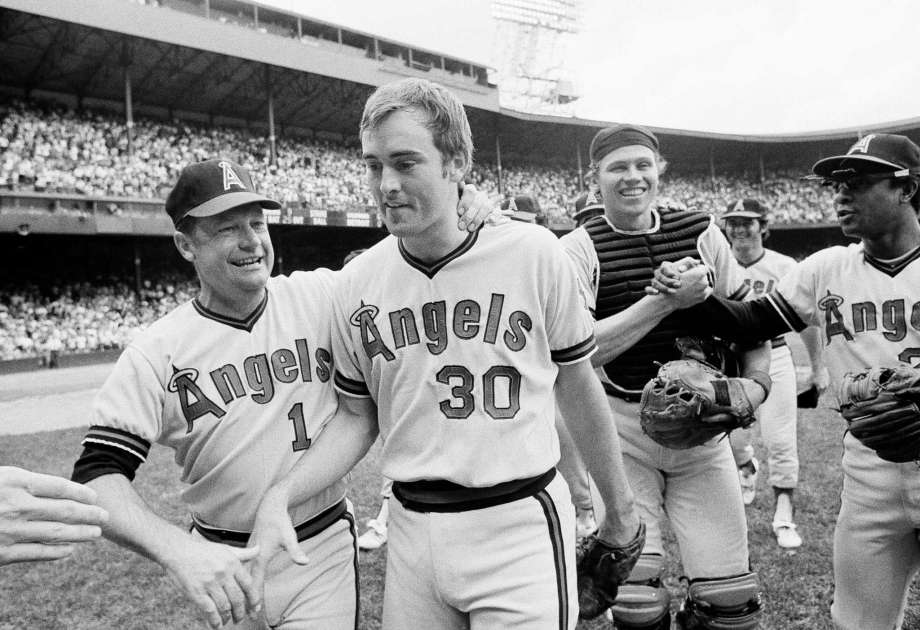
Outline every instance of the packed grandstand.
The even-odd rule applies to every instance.
[[[45,1],[0,7],[0,19],[11,25],[0,38],[0,48],[8,73],[0,87],[0,219],[18,212],[61,218],[30,229],[97,248],[104,230],[92,214],[162,214],[162,201],[184,164],[220,155],[249,167],[263,192],[301,213],[372,213],[376,211],[364,185],[355,111],[373,84],[414,74],[442,81],[458,92],[468,106],[478,152],[471,182],[499,196],[529,195],[538,201],[544,222],[555,229],[571,227],[575,199],[585,188],[583,153],[600,122],[533,117],[501,108],[484,67],[279,11],[258,10],[243,0],[226,0],[236,9],[228,14],[201,0],[112,3],[118,9],[94,25],[73,4]],[[195,293],[195,282],[173,270],[126,277],[87,273],[85,278],[51,280],[24,273],[0,286],[0,361],[36,356],[51,364],[55,355],[122,348],[137,331]],[[850,143],[851,132],[801,139],[791,145],[767,138],[742,139],[671,130],[663,134],[663,152],[669,163],[659,198],[677,205],[719,214],[729,200],[755,196],[771,207],[773,224],[813,225],[833,223],[831,196],[815,184],[800,179],[808,164],[834,143]],[[105,229],[127,240],[150,236],[127,221]],[[29,234],[30,225],[7,222],[4,237]],[[325,228],[331,239],[351,228]],[[201,29],[209,33],[208,49],[200,46]],[[272,87],[273,100],[267,100],[265,86]],[[128,86],[129,69],[136,81]]]

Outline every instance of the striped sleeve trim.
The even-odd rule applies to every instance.
[[[82,442],[82,446],[97,445],[104,445],[122,450],[138,458],[141,462],[146,461],[151,446],[150,442],[134,434],[117,428],[94,425],[90,428]]]
[[[596,339],[592,333],[587,339],[573,346],[563,349],[551,351],[551,360],[556,363],[561,365],[575,363],[591,356],[597,349]]]
[[[336,370],[334,374],[334,385],[337,390],[344,394],[356,397],[369,397],[370,393],[365,382],[349,379]]]
[[[774,290],[766,295],[767,301],[771,304],[785,324],[792,330],[799,332],[806,328],[807,324],[801,319],[795,311],[782,296]]]
[[[730,295],[729,294],[728,299],[738,301],[742,301],[745,297],[749,295],[751,291],[751,287],[747,284],[743,284]]]

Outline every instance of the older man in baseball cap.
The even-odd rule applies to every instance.
[[[292,550],[299,560],[247,547],[258,505],[268,488],[295,465],[329,423],[342,416],[345,422],[372,411],[359,399],[337,400],[331,378],[332,291],[335,273],[327,269],[271,277],[274,254],[264,210],[281,208],[278,202],[257,192],[248,169],[228,159],[213,159],[184,167],[164,206],[176,229],[173,239],[181,255],[194,266],[201,285],[198,295],[150,325],[127,346],[96,398],[93,417],[72,477],[94,489],[111,516],[102,534],[160,563],[212,626],[232,625],[236,630],[323,628],[349,630],[358,626],[357,564],[353,515],[340,478],[315,495],[290,506],[289,515],[297,530]],[[187,486],[181,495],[191,515],[192,530],[178,527],[151,510],[130,483],[155,442],[172,449]],[[487,211],[489,204],[480,197],[468,204]]]

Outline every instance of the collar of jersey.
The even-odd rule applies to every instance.
[[[658,212],[654,207],[651,210],[653,222],[649,228],[636,230],[626,230],[615,227],[606,215],[601,215],[612,230],[616,233],[624,235],[641,235],[654,233],[658,231],[660,227],[660,216]]]
[[[754,260],[748,263],[744,263],[738,260],[739,265],[743,268],[748,268],[760,262],[765,257],[766,253],[766,248],[764,248],[760,256]]]
[[[233,328],[250,332],[266,308],[268,297],[268,291],[266,287],[263,298],[258,306],[248,315],[243,318],[239,319],[216,313],[201,304],[198,297],[193,298],[192,303],[197,312],[203,317]]]
[[[911,252],[892,261],[883,261],[873,257],[863,249],[864,260],[871,266],[891,277],[895,276],[902,270],[910,264],[920,258],[920,246],[919,246]]]
[[[398,242],[399,251],[403,258],[409,265],[423,273],[429,278],[433,278],[437,272],[453,260],[458,258],[471,249],[476,242],[480,231],[481,227],[475,231],[469,234],[460,245],[442,258],[431,263],[426,263],[415,257],[406,250],[401,239]]]

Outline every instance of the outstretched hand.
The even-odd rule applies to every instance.
[[[60,477],[33,472],[16,467],[0,466],[0,565],[19,562],[61,559],[72,554],[76,543],[90,541],[101,537],[101,526],[108,521],[108,512],[96,504],[96,493],[90,488]]]

